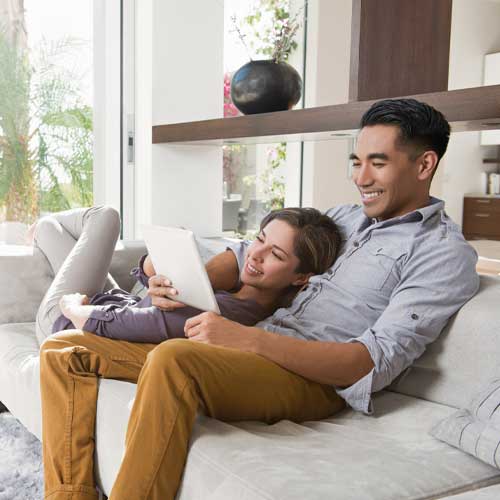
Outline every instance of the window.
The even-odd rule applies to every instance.
[[[277,143],[279,144],[251,145],[238,144],[223,146],[223,231],[246,237],[253,236],[262,217],[270,210],[300,204],[300,144]],[[240,0],[225,0],[224,77],[224,117],[232,117],[240,114],[231,101],[230,86],[232,76],[237,69],[250,60],[269,59],[272,52],[274,31],[279,29],[280,23],[297,15],[303,26],[304,10],[304,2],[285,0],[259,0],[251,2]],[[288,52],[288,62],[303,74],[303,39],[302,28],[296,35],[295,40]]]
[[[119,119],[124,99],[121,47],[123,20],[121,15],[123,3],[128,4],[134,0],[110,0],[106,2],[51,0],[12,0],[0,19],[0,142],[0,243],[23,244],[28,226],[45,214],[77,207],[108,203],[120,210],[122,190],[122,164],[127,163],[126,140],[122,131],[127,129],[127,120]]]

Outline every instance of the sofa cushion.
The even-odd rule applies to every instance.
[[[47,260],[39,250],[26,246],[1,246],[0,251],[0,282],[2,286],[2,295],[0,301],[0,324],[15,322],[29,322],[33,321],[42,298],[53,278],[51,268]]]
[[[283,421],[270,426],[254,422],[226,423],[200,416],[195,427],[183,481],[177,500],[291,499],[325,500],[387,500],[439,498],[449,493],[495,481],[500,483],[500,472],[472,457],[429,436],[428,431],[437,422],[453,413],[453,408],[390,392],[376,394],[377,417],[369,417],[348,409],[328,420],[299,424]],[[0,398],[23,424],[40,437],[39,357],[33,324],[0,325]],[[123,453],[125,432],[136,388],[134,384],[113,380],[101,380],[96,419],[96,475],[105,492],[109,494]]]
[[[481,276],[480,290],[452,319],[436,342],[429,345],[423,355],[391,385],[390,390],[462,409],[492,377],[500,377],[500,333],[498,317],[498,305],[500,301],[500,278],[489,276]]]
[[[482,389],[466,408],[459,410],[438,423],[431,431],[431,435],[474,456],[495,467],[500,468],[500,378],[493,380]]]
[[[493,486],[485,487],[480,489],[476,489],[459,494],[455,496],[450,497],[446,497],[446,500],[498,500],[500,497],[500,485],[491,485]]]

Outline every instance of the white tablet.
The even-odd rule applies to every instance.
[[[210,311],[221,314],[203,262],[201,258],[193,232],[183,229],[150,225],[144,225],[142,228],[144,239],[156,273],[167,277],[178,292],[176,300],[205,311]]]

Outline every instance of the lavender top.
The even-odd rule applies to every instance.
[[[98,293],[91,298],[90,303],[94,308],[84,326],[83,330],[104,337],[134,342],[158,343],[171,338],[184,338],[184,325],[186,320],[203,312],[196,308],[188,306],[174,311],[163,311],[153,306],[149,295],[142,299],[121,289],[117,288],[103,293]],[[244,300],[236,298],[232,293],[218,290],[215,294],[222,316],[226,318],[250,327],[268,315],[263,307],[253,300]],[[135,276],[140,283],[147,287],[148,279],[143,270],[143,263],[146,255],[139,260],[139,266],[131,270],[131,275]],[[53,332],[75,328],[72,322],[62,314],[54,323]]]

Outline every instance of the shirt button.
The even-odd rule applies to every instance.
[[[419,318],[420,317],[416,314],[414,312],[411,316],[412,319],[414,320],[418,320]]]
[[[357,248],[358,246],[359,248],[359,242],[358,241],[354,241],[353,246]]]

